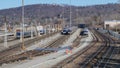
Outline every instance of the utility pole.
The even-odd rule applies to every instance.
[[[79,19],[78,16],[79,18],[78,13],[78,7],[76,10],[76,18],[77,22],[76,20],[78,26],[79,23]]]
[[[48,30],[47,25],[48,21],[46,17],[45,21],[46,25],[45,23],[45,33],[46,35]]]
[[[117,34],[117,24],[118,18],[116,14],[115,19],[116,24],[115,31]]]
[[[71,0],[70,1],[70,28],[71,26],[72,20],[71,19],[71,15],[72,17],[71,12],[72,14],[71,9]]]
[[[115,26],[116,30],[116,34],[117,32],[117,19],[116,22],[116,28]]]
[[[5,29],[4,40],[4,47],[8,47],[7,42],[7,24],[6,15],[4,18],[5,22],[4,27],[5,25]]]
[[[33,32],[34,34],[33,30],[33,26],[32,28],[33,24],[31,19],[31,39],[33,39]]]
[[[22,0],[22,32],[21,32],[22,44],[21,49],[24,50],[25,50],[24,39],[24,0]]]
[[[62,14],[63,18],[62,24],[62,28],[65,27],[64,16],[65,11],[64,10],[64,4],[63,6],[63,10]]]

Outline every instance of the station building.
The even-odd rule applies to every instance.
[[[120,20],[112,20],[110,21],[104,21],[104,28],[107,29],[111,29],[120,28],[118,27],[120,24]]]

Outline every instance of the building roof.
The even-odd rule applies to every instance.
[[[120,20],[106,20],[108,21],[104,21],[107,22],[120,22]]]

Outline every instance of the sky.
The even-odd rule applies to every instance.
[[[117,3],[119,1],[117,0],[24,0],[24,4],[26,5],[37,4],[65,4],[69,5],[82,6],[94,5],[103,4],[113,3]],[[17,7],[21,6],[21,1],[23,0],[1,0],[0,3],[0,9],[4,9]]]

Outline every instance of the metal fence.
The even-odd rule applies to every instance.
[[[105,34],[108,34],[118,39],[120,39],[120,34],[117,33],[111,30],[108,30],[100,28],[98,31]]]

